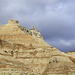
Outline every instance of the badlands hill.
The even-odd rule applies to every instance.
[[[64,53],[60,51],[54,47],[51,46],[46,43],[43,39],[43,38],[38,30],[35,29],[33,25],[32,28],[29,30],[25,28],[27,27],[24,27],[20,26],[18,21],[14,20],[11,20],[11,19],[7,22],[8,23],[4,25],[0,25],[0,75],[75,75],[75,57],[73,57],[69,54],[68,53]]]

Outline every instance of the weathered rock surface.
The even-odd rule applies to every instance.
[[[41,38],[39,38],[36,36],[38,35],[40,34],[40,37],[41,37],[40,31],[39,34],[37,32],[37,35],[36,34],[34,38],[34,35],[33,37],[34,33],[31,33],[30,35],[30,31],[26,29],[26,28],[19,25],[18,22],[19,21],[12,20],[10,19],[7,24],[3,25],[0,25],[0,39],[4,40],[14,43],[18,44],[16,43],[21,44],[25,44],[23,45],[29,46],[31,44],[35,47],[49,47],[49,45],[45,42],[43,42],[45,41]],[[37,30],[36,29],[36,31],[37,31]],[[31,37],[31,35],[32,35],[32,36]]]
[[[18,21],[14,20],[12,20],[10,19],[7,24],[3,25],[0,26],[0,75],[75,75],[75,66],[74,59],[70,58],[68,54],[64,53],[63,53],[54,47],[52,47],[45,42],[42,37],[39,31],[37,31],[34,27],[34,26],[29,30],[28,30],[24,27],[20,26]]]
[[[64,53],[67,54],[67,55],[72,57],[75,58],[75,51],[69,51]]]
[[[75,51],[67,51],[69,52],[65,52],[66,56],[68,56],[70,60],[73,60],[71,61],[75,63]]]

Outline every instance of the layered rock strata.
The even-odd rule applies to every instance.
[[[68,54],[62,52],[57,49],[56,48],[49,45],[44,41],[39,31],[37,31],[34,27],[34,26],[29,30],[28,30],[24,27],[20,26],[18,21],[14,20],[12,20],[10,19],[7,24],[3,25],[0,26],[0,75],[75,75],[75,65],[74,61],[70,58]]]

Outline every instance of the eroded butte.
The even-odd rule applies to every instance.
[[[51,46],[46,43],[43,39],[43,38],[38,30],[35,29],[34,26],[29,30],[25,27],[20,26],[18,21],[16,20],[12,20],[10,18],[6,25],[0,25],[0,75],[75,75],[75,58],[73,52],[72,54],[70,53],[64,53],[60,51],[54,47]]]

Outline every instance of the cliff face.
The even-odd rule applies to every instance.
[[[48,47],[49,45],[47,43],[43,41],[43,38],[41,36],[40,32],[38,32],[37,30],[33,30],[33,32],[35,32],[35,33],[32,33],[32,31],[28,30],[25,27],[23,27],[18,24],[18,21],[15,21],[15,20],[9,20],[7,24],[3,25],[0,26],[0,39],[5,40],[12,42],[11,42],[16,44],[18,43],[18,44],[24,44],[24,45],[29,46],[31,43],[33,46],[35,46],[35,47]],[[37,36],[40,34],[40,37]],[[36,31],[36,32],[35,31]]]
[[[29,30],[25,29],[27,28],[25,27],[20,26],[18,21],[14,20],[12,20],[10,19],[7,24],[3,25],[0,26],[0,75],[75,75],[75,64],[73,60],[66,54],[61,52],[57,49],[56,48],[49,45],[44,41],[39,31],[37,31],[34,27],[34,26]]]

